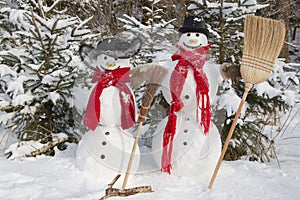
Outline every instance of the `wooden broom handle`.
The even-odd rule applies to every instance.
[[[137,132],[133,146],[130,157],[127,169],[123,183],[123,184],[122,188],[125,189],[128,181],[128,179],[131,169],[134,157],[134,156],[136,149],[138,141],[142,126],[143,122],[141,121],[140,120],[138,127]]]
[[[217,164],[215,168],[214,172],[212,176],[209,184],[208,189],[211,190],[213,186],[215,180],[220,167],[223,159],[224,157],[232,136],[241,112],[247,96],[252,86],[252,84],[250,85],[246,85],[246,86],[242,99],[240,103],[234,119],[227,137],[222,151]]]

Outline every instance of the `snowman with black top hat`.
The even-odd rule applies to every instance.
[[[91,175],[105,181],[112,180],[116,174],[125,172],[126,170],[134,139],[128,129],[135,125],[136,121],[136,105],[133,93],[129,86],[130,78],[130,58],[140,50],[142,42],[139,38],[134,39],[130,42],[125,41],[115,38],[108,38],[99,42],[96,48],[92,46],[84,44],[80,45],[80,55],[84,63],[95,71],[92,78],[91,82],[95,84],[92,89],[86,108],[84,119],[84,125],[89,128],[88,132],[84,134],[78,146],[76,160],[79,167]],[[138,146],[137,148],[132,166],[132,172],[136,171],[139,165],[140,156]]]
[[[177,51],[172,57],[171,68],[169,76],[164,84],[169,89],[163,91],[164,96],[170,105],[169,115],[158,125],[152,141],[152,150],[155,162],[160,166],[162,171],[171,174],[181,176],[203,176],[211,174],[218,160],[221,150],[221,142],[219,133],[216,127],[211,121],[211,104],[216,96],[218,85],[218,80],[221,80],[219,66],[209,61],[208,51],[210,46],[208,39],[209,32],[202,17],[190,16],[185,19],[183,26],[179,29],[180,37],[177,46]]]

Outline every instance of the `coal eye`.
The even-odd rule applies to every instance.
[[[192,35],[189,33],[186,35],[189,37]]]
[[[119,59],[115,58],[115,62],[116,61]]]
[[[199,37],[201,35],[198,33],[197,32],[196,37]]]
[[[105,56],[104,59],[105,60],[109,59]]]

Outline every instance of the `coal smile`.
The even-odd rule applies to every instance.
[[[201,46],[201,44],[200,44],[196,46],[192,46],[188,45],[184,42],[183,41],[183,45],[188,48],[195,49]]]

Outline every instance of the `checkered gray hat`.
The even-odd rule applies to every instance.
[[[124,59],[132,57],[140,51],[142,45],[142,41],[140,38],[136,38],[131,41],[132,42],[123,41],[117,38],[106,38],[98,43],[96,48],[90,45],[85,44],[81,44],[79,51],[81,59],[91,68],[95,68],[96,63],[97,59],[98,56],[104,54],[111,57],[118,59]]]

